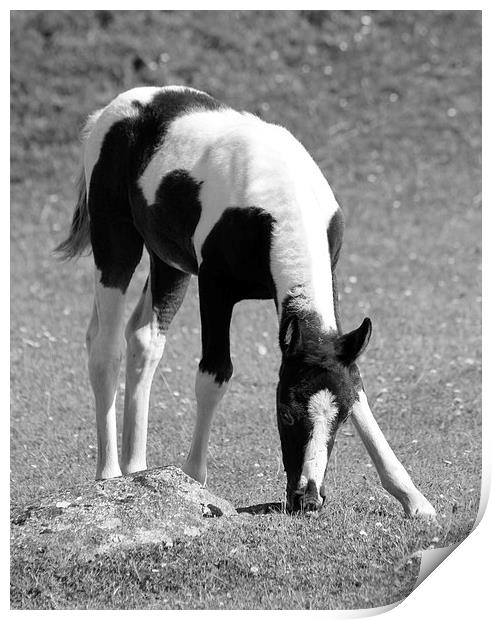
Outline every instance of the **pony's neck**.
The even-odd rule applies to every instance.
[[[294,315],[300,324],[304,324],[312,330],[318,331],[321,335],[338,333],[334,297],[334,292],[331,286],[326,290],[316,290],[311,283],[295,285],[288,290],[278,308],[279,319],[280,323],[285,322]]]
[[[283,307],[287,304],[301,317],[308,313],[314,313],[320,318],[321,329],[330,332],[337,329],[336,307],[334,297],[333,280],[327,235],[320,230],[312,230],[312,225],[306,232],[302,221],[286,218],[274,231],[270,253],[271,259],[271,270],[276,290],[277,306],[280,320]]]

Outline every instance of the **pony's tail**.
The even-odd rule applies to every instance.
[[[78,181],[78,198],[72,220],[70,232],[68,237],[53,250],[60,260],[69,260],[82,255],[89,249],[90,254],[90,229],[87,199],[86,184],[84,170],[82,170]]]
[[[52,251],[57,255],[60,260],[69,260],[81,256],[85,253],[89,255],[91,250],[90,233],[90,226],[87,195],[87,186],[85,177],[84,166],[82,165],[77,185],[78,189],[78,198],[72,220],[69,236]],[[89,117],[83,130],[81,136],[84,150],[87,138],[103,110],[98,110]]]

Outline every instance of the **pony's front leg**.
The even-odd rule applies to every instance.
[[[202,484],[206,484],[207,472],[207,457],[209,440],[213,416],[226,392],[233,370],[230,354],[229,330],[234,302],[227,288],[227,283],[219,282],[202,267],[199,274],[199,287],[202,334],[202,356],[196,376],[195,388],[197,403],[197,416],[190,451],[182,467],[184,472]]]
[[[358,393],[358,399],[353,406],[351,419],[367,450],[379,474],[383,488],[394,496],[402,505],[407,516],[435,518],[436,512],[433,506],[415,486],[406,470],[393,452],[373,415],[363,389]]]

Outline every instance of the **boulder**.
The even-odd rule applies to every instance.
[[[26,507],[13,507],[11,511],[11,550],[13,558],[17,552],[25,554],[30,549],[64,549],[86,561],[115,550],[125,550],[148,544],[161,544],[169,548],[179,540],[200,536],[216,518],[238,515],[235,509],[229,502],[212,494],[176,467],[169,466],[149,470],[110,480],[88,483],[83,488],[63,491],[48,495]]]

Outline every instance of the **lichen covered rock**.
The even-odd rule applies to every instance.
[[[16,549],[25,553],[31,547],[36,550],[65,547],[69,553],[78,555],[83,561],[118,550],[138,547],[149,544],[161,544],[165,547],[171,547],[179,540],[200,536],[217,517],[238,515],[233,506],[227,501],[215,496],[176,467],[170,466],[145,471],[114,479],[92,483],[73,491],[69,490],[49,495],[26,507],[13,507],[11,513],[11,548],[14,555]]]

